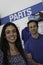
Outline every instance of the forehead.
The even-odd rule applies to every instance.
[[[7,26],[5,30],[10,30],[15,29],[16,31],[16,28],[12,25],[8,25],[10,26]]]
[[[36,22],[30,22],[29,25],[30,26],[36,25]]]

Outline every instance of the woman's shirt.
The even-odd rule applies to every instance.
[[[26,63],[20,54],[16,55],[9,56],[11,55],[8,56],[9,63],[12,65],[26,65]]]
[[[8,55],[8,60],[10,64],[11,65],[26,65],[26,63],[23,58],[20,54],[16,55],[10,55],[12,56]],[[4,65],[3,62],[3,54],[1,50],[0,51],[0,65]]]
[[[22,56],[19,54],[17,55],[8,55],[8,60],[10,64],[11,65],[26,65],[26,63]],[[0,49],[0,65],[4,65],[3,62],[3,53]],[[28,65],[32,65],[31,62],[30,63],[28,59]]]

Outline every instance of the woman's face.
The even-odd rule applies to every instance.
[[[17,34],[16,29],[14,26],[10,25],[8,27],[7,25],[5,32],[5,36],[8,42],[10,43],[14,43],[15,42],[17,38]]]

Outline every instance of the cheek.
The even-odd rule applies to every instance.
[[[17,40],[17,34],[15,32],[14,36]]]
[[[9,39],[9,35],[7,35],[4,37],[8,40]]]
[[[33,29],[29,29],[30,33],[32,30]]]

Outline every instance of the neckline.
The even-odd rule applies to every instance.
[[[31,35],[31,38],[36,40],[39,39],[40,35],[39,33],[39,36],[37,38],[33,38]]]

